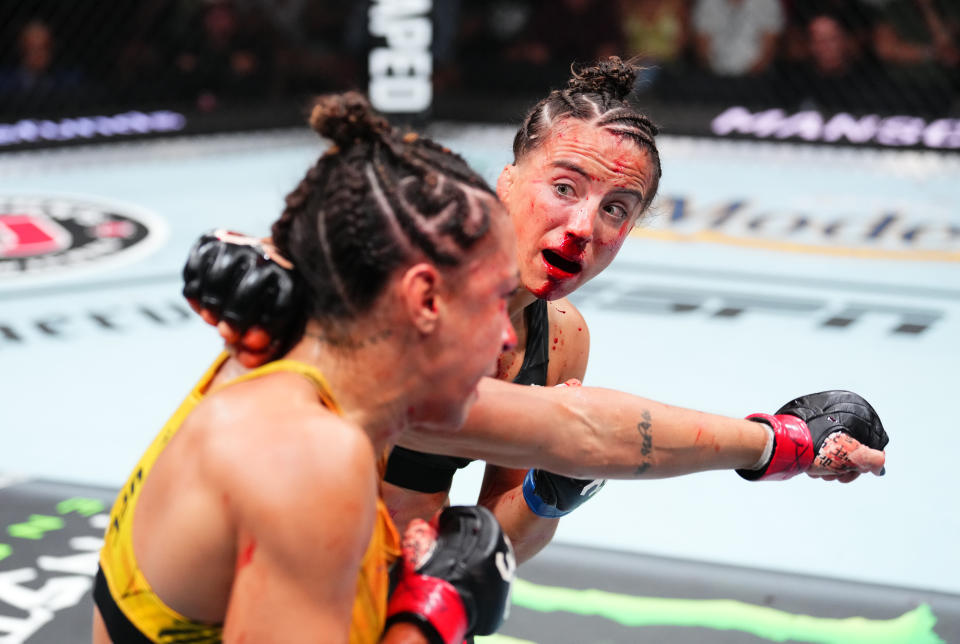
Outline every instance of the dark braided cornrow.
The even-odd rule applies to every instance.
[[[472,246],[486,234],[490,225],[489,200],[495,198],[492,189],[455,153],[415,134],[399,135],[384,118],[374,113],[364,97],[356,92],[320,97],[312,111],[309,124],[321,135],[334,141],[286,199],[286,208],[273,226],[273,239],[279,251],[291,259],[310,287],[313,318],[349,318],[369,308],[395,269],[422,256],[445,266],[457,266]]]
[[[566,89],[553,91],[530,110],[516,133],[513,144],[514,162],[536,149],[548,139],[555,124],[566,118],[582,120],[634,141],[650,154],[656,171],[653,184],[646,198],[646,205],[650,203],[655,195],[662,174],[659,154],[655,140],[658,129],[649,118],[630,103],[627,98],[633,88],[637,69],[614,55],[591,66],[573,69]]]

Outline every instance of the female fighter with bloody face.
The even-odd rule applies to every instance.
[[[503,169],[497,183],[497,193],[511,215],[517,240],[517,258],[523,287],[510,301],[510,311],[520,339],[517,348],[500,356],[497,378],[520,383],[551,386],[584,378],[589,348],[587,323],[566,296],[607,268],[654,197],[661,176],[653,123],[623,100],[631,87],[634,71],[614,58],[574,75],[566,90],[551,93],[530,111],[514,140],[514,162]],[[528,471],[487,465],[479,501],[493,509],[511,537],[522,562],[547,544],[556,529],[558,516],[600,489],[599,481],[582,494],[591,481],[576,482],[542,472],[533,472],[524,495],[523,484]],[[400,520],[433,512],[449,490],[453,467],[465,463],[433,457],[399,448],[392,455],[385,478],[385,500]],[[544,503],[542,489],[549,489],[550,503]]]
[[[569,477],[655,478],[713,469],[736,469],[747,478],[779,479],[799,473],[847,482],[864,472],[881,472],[886,435],[873,409],[858,395],[840,391],[823,392],[791,401],[775,414],[739,420],[673,407],[612,390],[584,387],[520,388],[502,381],[550,386],[580,380],[585,373],[589,343],[586,323],[566,296],[607,267],[653,199],[660,179],[660,161],[655,142],[656,128],[625,99],[635,79],[633,69],[614,57],[574,74],[566,89],[552,92],[529,112],[514,139],[514,162],[502,170],[496,191],[511,217],[517,241],[517,257],[522,287],[508,305],[518,336],[518,345],[500,356],[496,378],[483,381],[479,400],[460,433],[449,435],[415,429],[404,434],[392,454],[385,478],[384,494],[391,512],[401,521],[414,516],[428,517],[445,503],[454,471],[476,457],[488,462],[479,501],[493,510],[516,546],[519,561],[530,557],[551,539],[559,518],[597,491],[603,482]],[[219,328],[247,362],[259,359],[253,351],[264,348],[263,332],[239,333],[264,317],[259,311],[249,316],[249,307],[264,291],[288,283],[293,273],[278,272],[271,262],[250,266],[249,250],[207,237],[196,246],[185,270],[185,294],[210,322],[244,320],[239,329]],[[221,285],[237,278],[224,268],[240,266],[251,296],[227,302],[218,295]],[[280,330],[285,316],[273,312],[272,327]]]
[[[94,644],[130,642],[407,642],[460,644],[467,635],[492,633],[502,620],[512,574],[512,551],[491,513],[484,508],[446,508],[434,529],[422,522],[412,525],[404,544],[405,558],[388,605],[389,566],[400,553],[400,542],[379,493],[382,459],[399,434],[414,425],[440,433],[458,429],[476,397],[479,380],[493,372],[498,354],[516,342],[505,305],[517,282],[514,245],[507,216],[492,191],[460,158],[426,139],[396,133],[357,93],[323,97],[311,112],[311,127],[333,142],[286,200],[286,209],[271,231],[278,249],[298,266],[307,318],[304,331],[282,359],[244,373],[225,353],[214,363],[141,458],[112,509],[95,584]]]

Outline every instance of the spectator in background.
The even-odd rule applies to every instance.
[[[940,115],[958,107],[956,95],[960,89],[960,4],[955,0],[892,0],[880,7],[878,20],[874,28],[873,39],[876,54],[881,61],[888,65],[905,101],[903,108],[917,114]]]
[[[876,18],[876,0],[871,5],[864,0],[782,0],[786,17],[786,28],[783,35],[780,56],[790,62],[804,61],[809,55],[809,42],[808,25],[815,16],[828,15],[840,20],[848,34],[852,37],[854,46],[865,59],[872,59],[873,28]]]
[[[524,31],[507,53],[507,57],[512,63],[526,65],[529,70],[522,72],[528,87],[542,84],[559,85],[569,76],[570,61],[585,62],[601,59],[611,55],[620,55],[623,51],[623,39],[620,24],[620,14],[616,3],[602,0],[540,0],[534,4],[532,15]]]
[[[469,90],[494,91],[522,91],[530,86],[529,78],[517,71],[518,64],[509,62],[508,57],[517,54],[513,50],[527,31],[534,14],[533,0],[463,0],[460,4],[460,18],[455,42],[457,75],[456,82],[458,86]]]
[[[802,44],[803,58],[791,66],[787,66],[779,76],[784,87],[783,94],[794,109],[804,110],[813,109],[826,113],[845,112],[861,113],[874,112],[887,112],[894,109],[895,101],[887,78],[872,57],[868,56],[857,35],[858,22],[850,23],[845,12],[837,13],[827,11],[811,14],[803,28],[804,38]]]
[[[145,103],[152,104],[165,103],[178,93],[172,82],[180,75],[169,63],[170,58],[176,53],[173,49],[189,16],[184,14],[184,8],[178,0],[140,0],[129,10],[130,16],[121,27],[115,30],[116,48],[110,52],[113,56],[106,74],[111,80],[111,95],[122,101],[127,100],[139,108]]]
[[[780,0],[696,0],[693,7],[691,25],[694,56],[697,65],[680,85],[676,98],[689,102],[707,103],[715,106],[736,104],[758,109],[782,105],[782,98],[776,94],[776,82],[771,70],[785,22]]]
[[[732,77],[762,74],[768,70],[775,57],[779,37],[784,28],[784,14],[779,0],[696,0],[693,11],[692,27],[696,54],[704,68],[719,76]]]
[[[346,89],[355,84],[363,70],[363,61],[358,47],[350,48],[356,44],[358,30],[366,30],[366,5],[348,0],[236,0],[239,12],[247,17],[247,22],[260,25],[271,45],[275,58],[276,80],[282,93],[296,95],[311,94]],[[358,17],[363,24],[358,26]]]
[[[84,75],[79,69],[66,66],[57,62],[55,36],[50,26],[42,20],[34,19],[25,23],[16,36],[17,63],[13,66],[0,72],[0,110],[9,115],[37,116],[66,111],[72,112],[87,105],[93,92]]]
[[[175,64],[179,73],[185,98],[194,101],[199,109],[207,111],[215,109],[219,104],[239,99],[262,98],[270,94],[272,75],[272,51],[267,31],[262,24],[255,26],[242,22],[232,0],[207,0],[196,16],[192,40],[175,58]]]
[[[635,57],[641,68],[637,76],[637,83],[635,89],[638,93],[650,90],[657,91],[670,90],[664,85],[673,85],[676,76],[681,70],[690,35],[688,3],[684,0],[620,0],[620,10],[625,52],[631,57]]]

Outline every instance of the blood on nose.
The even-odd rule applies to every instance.
[[[560,245],[560,252],[566,257],[571,259],[578,258],[583,252],[589,240],[589,238],[573,234],[574,233],[568,231]]]

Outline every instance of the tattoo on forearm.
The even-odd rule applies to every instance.
[[[642,438],[641,449],[641,455],[646,458],[640,463],[635,471],[635,475],[641,474],[652,466],[648,458],[652,451],[652,417],[649,411],[645,410],[641,413],[642,421],[637,424],[637,428]]]
[[[391,329],[384,329],[366,338],[356,338],[345,335],[335,335],[325,332],[316,333],[308,332],[303,335],[316,339],[319,341],[332,347],[351,350],[356,350],[380,343],[392,335]]]
[[[642,437],[642,441],[641,452],[644,456],[649,455],[652,450],[652,418],[649,411],[644,410],[642,413],[643,420],[636,426]]]

